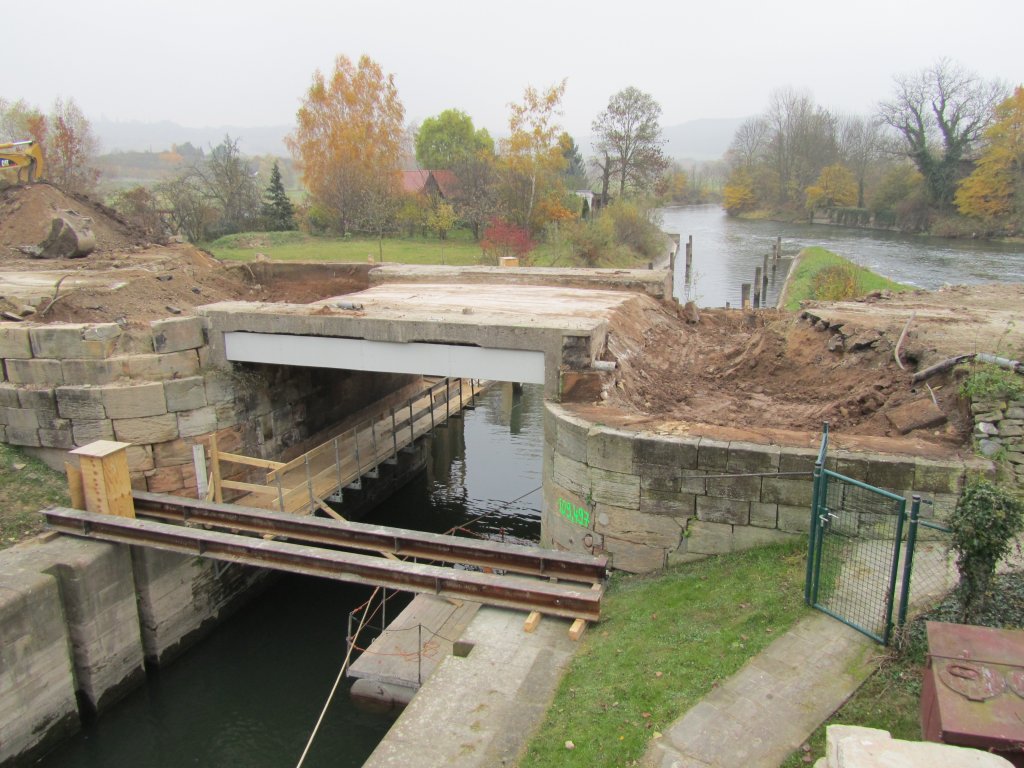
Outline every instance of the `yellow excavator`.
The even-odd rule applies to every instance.
[[[44,164],[42,151],[34,140],[19,141],[0,143],[0,172],[16,173],[18,182],[22,182],[22,175],[24,170],[26,180],[31,183],[42,177],[44,173]]]

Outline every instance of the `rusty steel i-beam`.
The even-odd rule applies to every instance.
[[[293,542],[343,547],[407,557],[470,565],[589,584],[602,582],[606,578],[608,562],[605,556],[584,555],[483,540],[476,540],[385,526],[280,514],[228,504],[209,502],[138,491],[133,491],[137,516],[180,523],[194,523],[229,531],[238,531],[286,538]]]
[[[43,513],[51,528],[67,534],[200,556],[225,561],[363,584],[464,599],[499,606],[563,617],[597,621],[600,617],[601,585],[588,589],[581,586],[401,561],[252,536],[52,507]]]

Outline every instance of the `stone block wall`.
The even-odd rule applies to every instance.
[[[808,533],[815,450],[695,437],[666,436],[596,425],[562,406],[548,402],[545,415],[544,489],[545,503],[540,544],[570,551],[608,553],[615,568],[638,573],[657,570],[669,564],[804,536]],[[934,461],[905,456],[830,450],[829,469],[901,494],[919,493],[935,502],[923,508],[924,515],[945,516],[953,510],[969,464],[961,461]]]
[[[998,400],[976,401],[972,402],[971,406],[974,422],[974,436],[979,453],[988,458],[1003,462],[1007,470],[1012,474],[1017,485],[1024,485],[1024,399],[1014,399],[1003,398]]]
[[[147,331],[128,330],[115,323],[43,325],[0,323],[0,441],[34,450],[59,469],[65,451],[102,439],[132,443],[127,455],[134,488],[190,496],[197,494],[191,446],[217,432],[221,450],[272,458],[352,412],[409,383],[411,376],[272,366],[237,366],[225,369],[211,365],[205,317],[184,317],[153,321]]]
[[[38,538],[0,552],[0,766],[25,765],[79,728],[82,721],[101,713],[145,680],[144,661],[164,665],[237,607],[260,592],[253,587],[266,583],[264,570],[203,560],[198,558],[64,536]]]

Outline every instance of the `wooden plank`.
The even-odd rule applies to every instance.
[[[534,632],[541,621],[542,616],[543,615],[536,611],[532,611],[525,620],[523,628],[525,632],[530,633]]]
[[[86,505],[83,484],[82,473],[78,467],[68,462],[65,462],[65,470],[68,482],[69,494],[71,506],[76,509],[86,509]]]
[[[220,460],[220,455],[218,445],[217,435],[215,431],[210,437],[210,443],[209,447],[210,453],[211,473],[213,481],[212,484],[214,491],[214,500],[217,502],[223,502],[223,497],[221,483]]]
[[[275,496],[276,499],[277,493],[275,488],[257,484],[240,481],[226,480],[222,480],[220,484],[223,489],[246,491],[250,493]]]
[[[285,465],[280,462],[237,454],[221,452],[219,456],[221,460],[260,468],[275,469]]]
[[[582,636],[586,629],[588,624],[587,620],[579,617],[575,619],[570,627],[568,634],[571,640],[578,641]],[[601,588],[596,584],[592,586],[592,590]]]

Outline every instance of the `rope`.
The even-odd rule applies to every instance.
[[[348,665],[354,648],[354,640],[349,646],[347,653],[325,703],[295,768],[301,768],[316,737],[327,712]],[[365,617],[365,611],[354,637],[357,639],[364,625]],[[381,590],[381,586],[374,589],[374,595]]]

